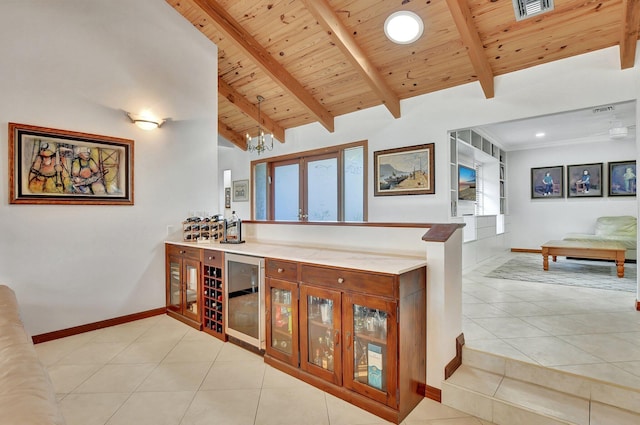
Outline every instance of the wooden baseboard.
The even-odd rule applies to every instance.
[[[156,309],[140,312],[101,321],[78,326],[33,336],[32,339],[33,343],[36,344],[83,333],[99,329],[130,322],[167,313],[166,307],[162,307]]]
[[[445,367],[444,376],[445,380],[449,378],[462,364],[462,348],[465,343],[464,335],[462,332],[456,339],[456,355]]]
[[[441,389],[440,389],[427,385],[425,389],[425,397],[438,402],[440,403],[442,402],[442,398]]]
[[[530,253],[541,254],[542,250],[540,249],[535,249],[517,248],[511,248],[511,252],[518,253]]]

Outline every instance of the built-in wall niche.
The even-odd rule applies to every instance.
[[[451,217],[457,217],[487,215],[500,215],[506,212],[505,182],[506,170],[506,153],[498,146],[472,129],[450,131],[450,191]]]

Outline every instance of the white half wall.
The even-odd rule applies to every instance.
[[[4,177],[0,192],[0,281],[16,290],[26,328],[35,335],[165,306],[164,240],[170,231],[177,230],[189,210],[217,210],[217,48],[163,0],[56,0],[0,1],[0,146],[0,170]],[[135,143],[134,174],[135,206],[8,205],[8,164],[7,122],[18,123],[132,139]],[[147,133],[130,123],[124,111],[138,113],[147,108],[169,121],[162,128]]]

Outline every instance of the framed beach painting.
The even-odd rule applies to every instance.
[[[134,151],[134,140],[13,123],[9,123],[9,200],[11,204],[74,204],[133,205],[134,201],[133,173]]]
[[[543,199],[564,198],[564,166],[550,166],[548,167],[531,168],[531,199]]]
[[[378,151],[374,152],[374,196],[435,194],[434,143]]]
[[[593,163],[589,164],[567,165],[567,195],[569,198],[584,197],[603,197],[603,163]]]
[[[636,196],[636,161],[622,161],[618,162],[609,162],[609,196]]]

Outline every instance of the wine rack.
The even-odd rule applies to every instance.
[[[188,242],[217,242],[222,239],[223,223],[214,219],[214,217],[190,217],[182,223],[183,241]]]
[[[203,330],[208,333],[224,341],[228,340],[225,333],[224,316],[225,301],[223,269],[222,264],[222,253],[215,251],[205,251],[203,270]]]

